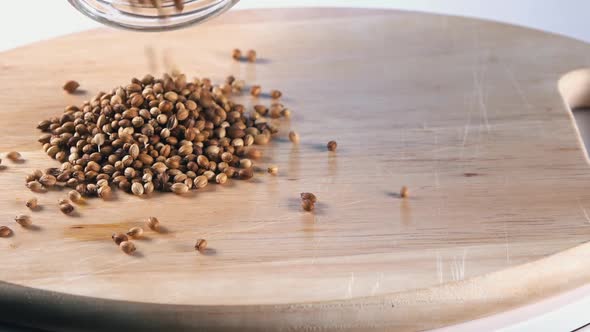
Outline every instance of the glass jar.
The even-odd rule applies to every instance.
[[[174,0],[161,0],[161,7],[157,8],[151,4],[151,1],[125,0],[68,0],[76,9],[91,18],[101,23],[121,28],[146,31],[152,31],[171,30],[202,22],[208,19],[216,16],[226,11],[240,0],[183,0],[184,7],[180,12],[176,8]]]

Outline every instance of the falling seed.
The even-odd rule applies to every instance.
[[[136,238],[141,237],[141,236],[143,233],[143,228],[139,227],[132,227],[134,228],[129,229],[126,235],[132,237],[132,238]]]
[[[25,215],[19,215],[15,217],[15,221],[21,226],[26,228],[27,227],[31,226],[32,223],[29,216]]]
[[[401,190],[400,191],[400,197],[403,198],[407,198],[409,195],[409,191],[407,187],[406,186],[402,186]]]
[[[113,233],[112,236],[113,241],[118,245],[121,245],[119,244],[125,241],[128,241],[128,236],[122,233]]]
[[[22,157],[20,153],[15,151],[11,151],[6,154],[6,158],[10,159],[12,161],[19,161],[21,158]]]
[[[73,80],[69,80],[71,81],[67,81],[63,86],[63,90],[64,90],[68,93],[73,93],[79,88],[80,84],[77,82]]]
[[[131,254],[136,251],[136,247],[132,242],[128,241],[122,241],[124,242],[120,242],[119,246],[123,252],[127,254]]]
[[[160,230],[160,224],[159,220],[155,217],[149,217],[146,223],[147,225],[151,230],[158,231]]]
[[[204,239],[198,239],[196,242],[195,246],[195,250],[199,251],[203,251],[207,246],[207,241]]]
[[[299,135],[299,134],[294,131],[290,131],[289,134],[289,139],[292,143],[297,144],[298,144],[300,140]]]
[[[37,198],[32,198],[28,200],[27,199],[26,205],[28,208],[32,210],[37,208],[38,206],[38,202]]]
[[[336,151],[337,146],[337,142],[335,141],[329,141],[327,145],[328,150],[331,151]]]
[[[276,166],[270,166],[272,167],[268,167],[267,172],[272,175],[275,175],[275,177],[278,173],[278,167]]]

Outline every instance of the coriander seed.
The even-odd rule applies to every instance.
[[[11,151],[6,154],[6,158],[7,158],[14,162],[17,161],[19,161],[21,158],[22,157],[20,153],[15,151]]]
[[[154,231],[159,231],[160,229],[160,224],[159,220],[155,217],[149,217],[146,223],[149,228]]]
[[[232,58],[235,60],[241,60],[242,56],[241,50],[236,48],[232,52]]]
[[[278,90],[271,90],[270,94],[271,98],[276,99],[277,99],[281,98],[282,94],[282,92]]]
[[[238,175],[240,179],[247,180],[252,178],[253,176],[253,169],[251,168],[243,168],[238,171]]]
[[[27,186],[31,191],[36,192],[40,192],[40,191],[44,190],[44,186],[40,183],[37,181],[31,181],[27,183]]]
[[[194,184],[195,188],[200,189],[206,187],[208,183],[208,179],[206,176],[202,175],[198,176],[194,179]]]
[[[275,175],[275,177],[278,173],[278,167],[276,166],[272,166],[267,168],[267,172],[272,175]]]
[[[327,145],[328,150],[333,152],[336,151],[337,146],[337,142],[335,141],[329,141]]]
[[[51,187],[55,186],[56,182],[57,182],[56,177],[48,174],[44,174],[38,181],[44,186],[47,187]]]
[[[112,235],[112,239],[117,245],[121,245],[119,244],[125,241],[128,241],[128,236],[122,233],[113,233]]]
[[[133,238],[140,238],[143,233],[143,228],[139,227],[134,227],[130,229],[129,229],[126,235]]]
[[[400,197],[403,198],[407,198],[409,195],[409,191],[407,187],[406,186],[402,186],[401,190],[400,191]]]
[[[248,62],[254,63],[255,62],[256,62],[257,55],[255,50],[249,50],[246,55]]]
[[[215,179],[217,184],[223,184],[227,182],[227,175],[224,173],[218,173]]]
[[[144,194],[144,188],[142,184],[138,182],[134,182],[131,186],[131,190],[134,195],[139,196],[140,196]]]
[[[299,135],[299,134],[294,131],[290,131],[289,134],[289,139],[292,143],[297,144],[298,144],[300,140]]]
[[[303,210],[308,211],[313,211],[315,207],[315,203],[310,200],[306,199],[303,199],[301,202],[301,206]]]
[[[82,197],[80,193],[76,190],[71,190],[68,194],[68,198],[73,202],[78,203],[82,201]]]
[[[36,209],[38,206],[38,202],[37,198],[32,198],[28,200],[27,199],[26,206],[27,207],[32,210]]]
[[[68,215],[72,214],[74,211],[74,206],[69,203],[59,204],[60,211],[65,214]]]
[[[26,228],[32,225],[32,223],[29,216],[27,215],[18,215],[15,217],[15,221],[21,226]]]
[[[186,184],[182,183],[176,183],[171,186],[171,191],[179,195],[187,193],[189,190],[188,186]]]
[[[5,226],[0,226],[0,237],[8,237],[12,234],[12,230],[9,227]]]
[[[63,90],[64,90],[68,93],[72,94],[73,93],[79,88],[80,84],[77,82],[73,80],[69,80],[71,81],[67,81],[63,86]]]
[[[313,203],[316,203],[317,201],[317,200],[316,196],[312,193],[306,192],[304,192],[300,194],[301,199],[304,200],[309,200]]]
[[[257,97],[259,97],[262,92],[261,86],[259,85],[253,85],[251,88],[250,92],[252,96]]]
[[[130,241],[122,241],[124,242],[120,242],[119,246],[123,252],[127,254],[131,254],[136,251],[136,246]]]
[[[198,239],[196,242],[195,246],[195,250],[200,251],[204,251],[206,249],[207,245],[207,241],[204,239]]]

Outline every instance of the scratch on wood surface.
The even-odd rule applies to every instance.
[[[583,206],[579,198],[577,200],[580,208],[587,223],[590,223],[590,217],[587,212],[587,211]]]
[[[350,277],[348,284],[346,296],[346,298],[352,298],[352,292],[355,280],[354,276],[354,272],[351,272]]]
[[[434,182],[435,188],[439,188],[440,186],[439,176],[438,167],[439,169],[438,153],[437,148],[438,150],[438,136],[436,130],[434,133],[434,142],[435,146],[434,153],[435,154],[434,159]]]
[[[502,66],[503,66],[509,78],[509,80],[511,84],[519,95],[522,101],[523,101],[527,108],[532,108],[532,104],[530,103],[523,90],[522,89],[521,85],[517,80],[512,70],[506,63],[502,62]]]
[[[474,86],[477,98],[477,99],[484,123],[487,132],[490,133],[490,126],[488,118],[488,112],[487,107],[484,96],[482,85],[482,79],[479,75],[483,76],[483,73],[478,74],[477,69],[472,72]]]
[[[437,274],[438,276],[439,284],[441,284],[444,282],[444,278],[443,273],[444,275],[442,259],[440,254],[437,250],[436,255]]]
[[[465,267],[466,253],[466,249],[463,249],[463,252],[460,260],[459,258],[458,260],[457,256],[453,256],[453,260],[452,262],[451,269],[452,277],[454,281],[459,281],[464,279],[465,277]]]
[[[378,278],[376,282],[373,286],[370,293],[371,296],[374,296],[377,292],[380,287],[380,284],[383,277],[383,273],[380,273]]]

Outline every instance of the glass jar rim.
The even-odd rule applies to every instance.
[[[92,19],[103,24],[114,27],[132,30],[145,31],[161,31],[178,29],[206,21],[221,14],[229,9],[236,4],[240,0],[218,0],[213,2],[209,1],[205,4],[200,0],[185,0],[185,10],[177,12],[168,13],[164,16],[160,15],[145,15],[128,11],[124,11],[117,7],[115,1],[99,0],[68,0],[71,5],[83,14]]]

